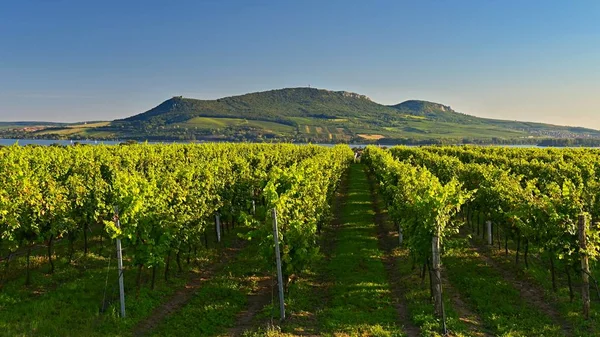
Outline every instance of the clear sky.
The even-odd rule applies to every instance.
[[[600,128],[600,1],[444,0],[430,1],[276,0],[117,1],[45,0],[0,0],[0,121],[33,120],[59,121],[108,120],[140,113],[175,95],[209,99],[277,88],[308,86],[362,93],[383,104],[394,104],[409,99],[424,99],[452,106],[455,110],[479,116],[516,120],[527,120]]]

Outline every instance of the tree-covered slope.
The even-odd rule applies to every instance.
[[[342,91],[333,91],[311,88],[288,88],[208,100],[200,100],[176,96],[145,112],[104,125],[86,128],[63,130],[59,127],[32,132],[29,136],[64,138],[110,138],[147,140],[228,140],[237,141],[246,140],[255,141],[270,140],[312,142],[357,142],[381,140],[407,142],[416,142],[431,140],[491,142],[519,142],[542,138],[600,138],[600,131],[582,128],[558,126],[540,123],[509,121],[481,118],[457,112],[448,106],[426,101],[410,100],[392,106],[380,105],[363,95]]]
[[[178,123],[196,117],[229,117],[273,121],[295,124],[291,118],[298,117],[321,119],[356,118],[375,123],[383,116],[396,115],[397,111],[373,102],[367,96],[341,91],[337,92],[310,88],[289,88],[222,98],[215,100],[201,100],[179,97],[174,97],[162,103],[149,111],[124,119],[128,122],[139,121],[157,123]]]
[[[417,100],[409,100],[396,105],[390,106],[406,114],[425,117],[431,120],[479,125],[483,124],[513,130],[521,131],[536,136],[545,135],[545,136],[562,138],[561,135],[565,137],[570,134],[585,137],[591,136],[596,137],[600,136],[600,131],[579,127],[571,127],[532,122],[513,121],[494,119],[482,118],[469,115],[454,111],[451,107],[437,103]]]
[[[385,138],[400,139],[461,139],[465,138],[482,139],[500,138],[511,139],[548,136],[561,138],[578,137],[600,137],[600,132],[588,129],[564,127],[538,123],[503,121],[476,117],[457,112],[448,106],[427,101],[411,100],[392,106],[380,105],[363,95],[342,91],[333,91],[311,88],[288,88],[222,98],[215,100],[201,100],[179,97],[174,97],[146,112],[118,121],[119,125],[168,138],[169,133],[184,133],[216,137],[251,139],[256,137],[283,138],[290,140],[331,141],[372,140]]]

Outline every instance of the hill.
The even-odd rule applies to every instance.
[[[333,91],[311,88],[288,88],[209,100],[200,100],[176,96],[147,111],[121,120],[85,126],[63,128],[59,127],[36,131],[35,136],[58,137],[67,135],[71,138],[111,138],[147,140],[210,140],[255,141],[274,140],[308,142],[359,142],[381,140],[392,142],[416,142],[436,140],[478,142],[528,142],[541,138],[600,138],[600,132],[596,130],[552,125],[539,123],[507,121],[481,118],[460,113],[445,105],[425,101],[411,100],[390,106],[378,104],[364,95],[343,91]]]

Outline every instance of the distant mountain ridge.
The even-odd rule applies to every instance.
[[[157,140],[203,140],[264,141],[269,140],[307,142],[364,142],[385,140],[391,142],[442,140],[450,142],[472,142],[521,141],[525,139],[560,138],[600,138],[600,131],[584,128],[560,126],[531,122],[520,122],[481,118],[454,111],[450,106],[421,100],[409,100],[395,105],[387,106],[372,101],[369,97],[357,93],[300,87],[271,90],[209,100],[201,100],[176,96],[169,99],[149,110],[136,115],[93,128],[81,128],[82,135],[91,138],[104,138],[108,137]],[[58,127],[37,133],[51,136],[64,134],[64,130]],[[70,137],[78,136],[78,131],[69,133]]]
[[[124,119],[129,122],[143,120],[148,121],[155,117],[171,121],[179,121],[183,118],[194,117],[249,117],[259,120],[282,120],[282,117],[305,117],[315,115],[332,117],[356,115],[356,109],[364,109],[368,112],[385,107],[371,101],[367,96],[344,91],[333,91],[310,88],[290,88],[226,97],[214,100],[200,100],[176,96],[162,103],[149,111]]]

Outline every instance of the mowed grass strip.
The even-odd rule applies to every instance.
[[[567,324],[571,325],[573,332],[573,336],[581,336],[598,335],[600,330],[600,309],[594,300],[597,298],[593,282],[591,282],[592,302],[590,313],[590,319],[585,320],[582,311],[583,305],[581,299],[580,273],[570,270],[570,275],[573,281],[574,298],[571,302],[564,261],[556,260],[556,272],[557,292],[552,291],[552,280],[550,272],[550,263],[548,257],[537,247],[530,245],[528,267],[525,266],[522,254],[520,265],[515,264],[516,243],[512,240],[508,240],[508,255],[505,255],[504,242],[500,248],[487,246],[487,242],[472,233],[471,245],[481,248],[480,252],[493,260],[497,268],[502,268],[503,272],[511,274],[520,282],[525,282],[537,287],[544,293],[543,300],[555,307]],[[598,269],[592,267],[592,274],[595,279],[599,279]]]
[[[341,205],[341,227],[337,233],[336,244],[327,270],[334,282],[329,292],[330,300],[318,317],[323,336],[403,336],[393,303],[392,295],[382,260],[383,253],[378,248],[377,230],[374,218],[374,213],[367,176],[361,164],[352,164],[349,174],[349,188],[346,200]]]
[[[204,284],[202,284],[197,292],[189,302],[179,310],[166,317],[153,333],[152,336],[213,336],[224,335],[228,329],[234,326],[238,315],[247,305],[247,297],[257,286],[257,280],[264,276],[261,268],[264,264],[259,261],[261,255],[249,247],[247,247],[221,269],[216,272],[213,277]]]
[[[487,328],[499,336],[564,336],[565,334],[558,322],[553,322],[549,316],[532,305],[522,298],[518,289],[512,284],[506,281],[500,272],[485,262],[474,249],[472,249],[465,238],[458,238],[448,241],[446,254],[443,258],[444,267],[450,281],[463,298],[472,304],[476,309]]]
[[[210,242],[208,249],[199,249],[196,256],[192,255],[190,264],[186,264],[186,255],[182,256],[183,273],[178,273],[176,263],[172,261],[169,281],[164,281],[164,268],[157,270],[155,290],[150,289],[150,269],[143,268],[142,287],[138,290],[136,286],[136,268],[132,264],[124,250],[126,318],[121,318],[119,312],[118,289],[118,274],[114,252],[114,241],[108,242],[100,255],[98,247],[91,245],[91,250],[87,257],[83,257],[81,252],[77,252],[73,263],[69,264],[64,254],[55,258],[56,269],[54,275],[46,274],[48,267],[47,258],[38,256],[32,258],[38,267],[32,271],[32,285],[25,286],[24,256],[11,263],[11,272],[19,275],[4,283],[0,291],[0,336],[55,336],[59,337],[80,336],[132,336],[134,327],[151,314],[154,309],[170,298],[176,291],[184,286],[190,277],[190,272],[197,273],[219,260],[222,248],[232,246],[234,241],[239,240],[233,232],[226,236],[221,244]],[[104,312],[100,310],[105,296],[109,304]],[[66,248],[58,245],[55,252],[61,252]]]

